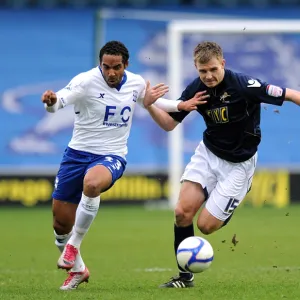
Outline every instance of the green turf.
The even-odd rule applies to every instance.
[[[146,299],[169,300],[176,299],[240,299],[300,299],[300,240],[299,236],[300,220],[300,207],[291,207],[279,210],[270,208],[256,209],[244,207],[237,210],[235,216],[227,227],[208,237],[215,251],[215,259],[210,269],[196,276],[196,287],[192,289],[157,289],[158,285],[174,275],[176,271],[172,249],[173,239],[173,216],[171,211],[148,211],[141,208],[115,207],[102,207],[82,246],[82,255],[91,272],[90,283],[82,285],[75,291],[64,292],[57,290],[67,275],[62,271],[56,269],[56,263],[59,253],[53,243],[53,232],[51,226],[51,209],[13,209],[1,208],[0,213],[1,240],[0,247],[0,299],[73,299],[137,299],[141,300]],[[235,248],[230,241],[235,233],[239,242]]]

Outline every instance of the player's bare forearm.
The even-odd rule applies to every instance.
[[[159,108],[158,108],[153,105],[147,108],[147,109],[149,113],[153,119],[160,127],[166,131],[170,131],[174,129],[178,124],[169,114]]]
[[[288,89],[287,87],[286,91],[285,100],[290,101],[300,106],[300,92],[292,89]]]

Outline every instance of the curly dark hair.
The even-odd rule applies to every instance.
[[[118,41],[109,41],[100,49],[99,58],[101,64],[104,53],[105,54],[110,55],[114,55],[118,56],[118,55],[122,56],[122,61],[124,65],[129,59],[129,52],[125,45],[122,42]]]

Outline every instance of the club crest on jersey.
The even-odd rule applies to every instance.
[[[138,95],[138,91],[137,90],[133,90],[133,102],[136,102],[137,100]]]
[[[224,92],[223,95],[220,96],[220,101],[223,103],[229,103],[229,101],[224,99],[227,99],[225,98],[232,97],[226,92]]]

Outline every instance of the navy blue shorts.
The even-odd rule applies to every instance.
[[[68,147],[65,151],[55,182],[55,188],[52,197],[55,199],[69,202],[77,204],[80,202],[83,189],[83,181],[85,175],[89,169],[97,165],[103,165],[112,173],[112,183],[110,187],[122,176],[126,166],[126,160],[121,157],[114,155],[98,155],[82,151],[78,151]]]

